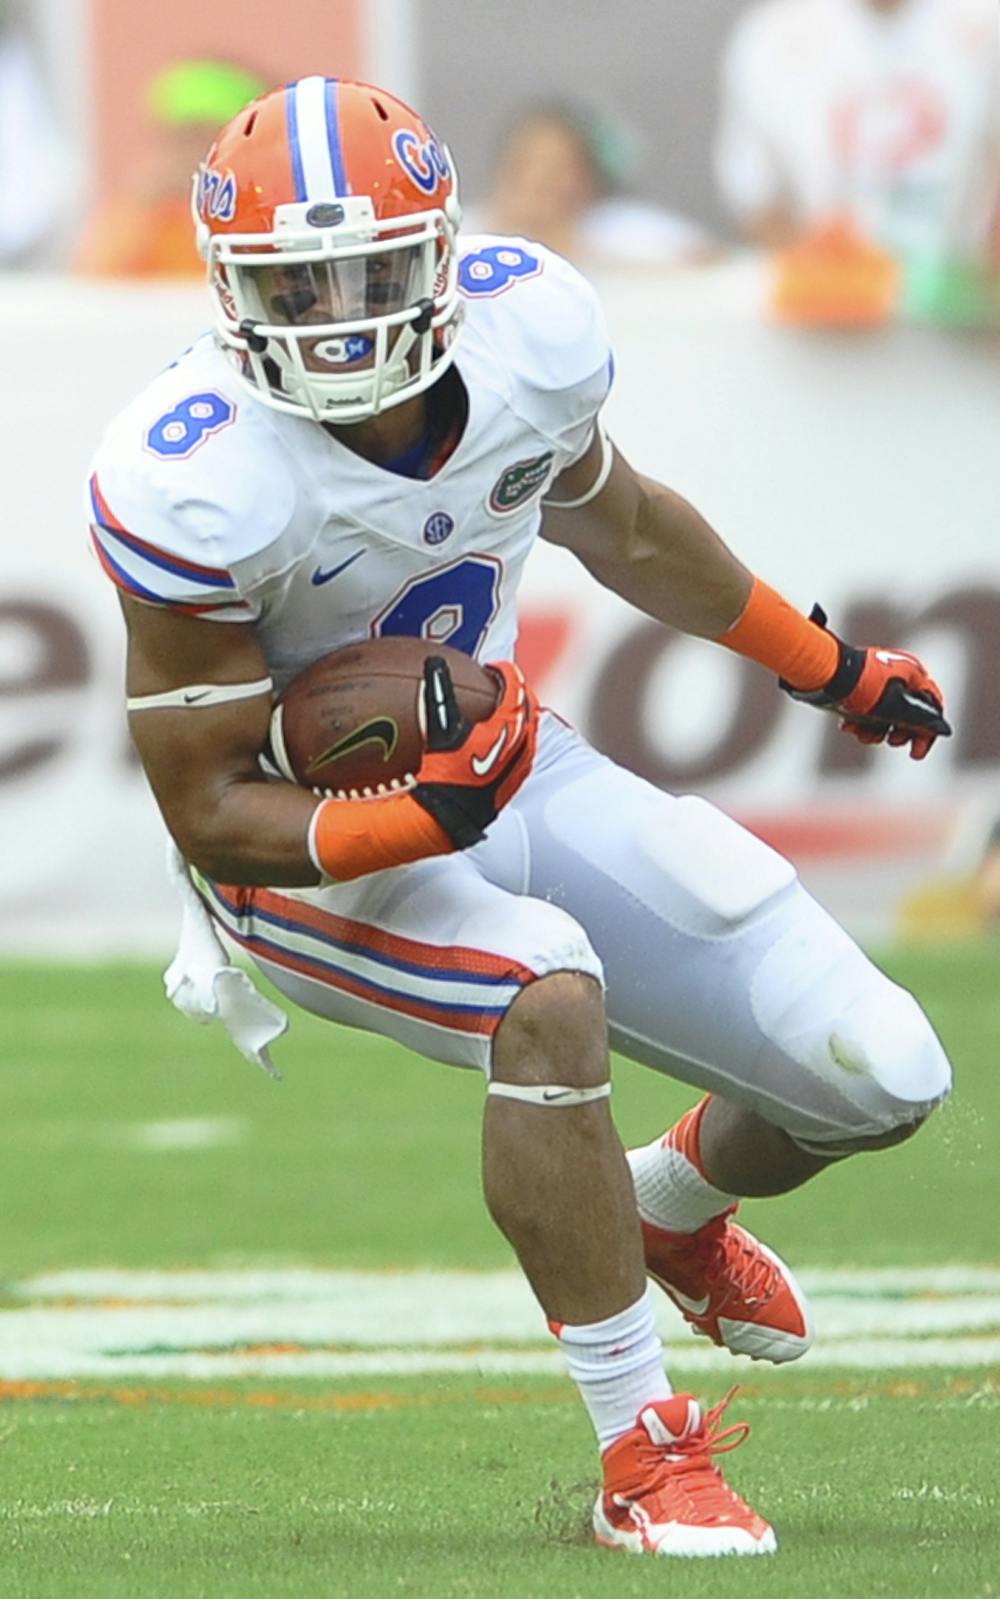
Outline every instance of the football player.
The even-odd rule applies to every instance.
[[[787,1266],[732,1219],[740,1196],[788,1192],[842,1158],[908,1138],[950,1089],[945,1053],[916,1001],[879,972],[801,886],[788,863],[697,796],[672,797],[616,766],[536,702],[513,662],[519,574],[538,534],[574,552],[600,582],[656,619],[764,663],[796,699],[838,715],[848,732],[925,754],[947,729],[940,692],[914,655],[847,644],[748,571],[688,502],[634,470],[610,443],[599,417],[613,374],[608,337],[594,290],[567,263],[529,240],[457,235],[460,213],[452,157],[415,112],[377,87],[311,77],[258,98],[220,133],[196,179],[195,212],[214,302],[214,327],[112,423],[88,482],[94,549],[120,594],[128,633],[127,697],[132,731],[158,804],[213,918],[293,1002],[325,1018],[382,1033],[444,1063],[479,1067],[485,1075],[484,1184],[489,1210],[510,1241],[564,1351],[597,1433],[604,1473],[593,1522],[599,1543],[664,1555],[761,1554],[775,1549],[773,1529],[724,1482],[714,1458],[746,1432],[668,1383],[648,1279],[659,1281],[696,1330],[731,1350],[778,1363],[801,1357],[812,1339],[808,1307]],[[447,675],[430,669],[428,748],[414,787],[374,799],[327,799],[261,772],[273,693],[308,663],[348,641],[395,634],[422,635],[499,666],[504,686],[495,714],[459,743]],[[608,1037],[623,1052],[704,1092],[701,1102],[662,1137],[625,1157],[609,1111]]]

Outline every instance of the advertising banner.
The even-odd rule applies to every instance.
[[[785,699],[767,673],[713,646],[672,633],[599,588],[567,553],[540,544],[524,590],[521,660],[547,700],[611,755],[666,788],[703,793],[791,856],[810,885],[856,930],[890,933],[914,896],[969,865],[1000,795],[1000,721],[994,684],[1000,635],[998,346],[985,341],[903,325],[849,336],[771,328],[761,314],[759,266],[750,260],[678,277],[613,277],[600,282],[615,345],[617,377],[606,415],[615,442],[636,467],[690,497],[747,564],[804,608],[820,600],[837,630],[853,640],[919,649],[945,690],[956,733],[921,764],[896,751],[863,749],[826,718]],[[114,592],[89,555],[82,493],[88,460],[109,418],[207,325],[205,291],[10,279],[4,282],[6,382],[0,392],[5,485],[0,597],[0,951],[11,953],[125,954],[169,948],[176,916],[163,871],[163,831],[128,742],[123,709],[123,630]]]

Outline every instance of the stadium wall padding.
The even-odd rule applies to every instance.
[[[523,660],[548,700],[611,753],[667,787],[703,792],[794,857],[806,880],[853,927],[888,931],[904,898],[935,874],[966,870],[1000,794],[1000,723],[993,684],[1000,619],[997,507],[1000,503],[1000,402],[996,344],[912,325],[844,335],[771,327],[763,316],[764,266],[751,256],[698,272],[601,278],[599,284],[612,326],[617,374],[607,414],[614,440],[633,463],[693,499],[745,561],[806,609],[820,599],[836,627],[859,641],[919,648],[945,689],[957,735],[922,764],[842,738],[832,720],[791,704],[758,667],[660,628],[597,587],[566,552],[540,545],[524,591]],[[168,949],[176,916],[162,870],[163,832],[128,743],[122,704],[123,631],[113,591],[89,555],[82,491],[89,457],[111,416],[207,325],[208,307],[202,290],[10,277],[4,281],[6,382],[0,394],[6,487],[0,566],[0,952],[104,954]]]

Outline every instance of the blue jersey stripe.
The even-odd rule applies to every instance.
[[[256,920],[310,939],[331,949],[358,956],[394,971],[415,975],[442,982],[488,987],[512,987],[520,985],[520,979],[513,974],[492,975],[424,965],[403,960],[372,949],[359,942],[335,938],[322,933],[310,925],[262,909],[252,904],[242,908],[231,903],[214,883],[208,883],[213,896],[224,910],[237,919],[252,917]],[[425,996],[413,995],[422,1000]]]
[[[297,200],[301,202],[308,198],[299,137],[298,114],[296,99],[297,85],[293,84],[286,88],[286,102],[287,128]]]
[[[222,588],[235,589],[234,580],[229,576],[206,576],[192,570],[190,566],[181,560],[175,560],[165,553],[154,552],[133,536],[109,528],[102,522],[100,526],[102,531],[152,566],[192,582],[214,589]]]
[[[146,588],[131,574],[116,562],[105,547],[101,534],[107,530],[91,527],[91,533],[108,573],[118,585],[137,597],[159,604],[170,604],[166,598]]]
[[[336,196],[343,197],[350,193],[346,175],[339,123],[339,101],[337,80],[327,79],[325,89],[326,122]]]
[[[312,967],[322,981],[323,974],[329,974],[334,987],[338,977],[348,980],[367,991],[367,996],[376,1004],[381,1000],[396,1000],[404,1004],[419,1005],[442,1015],[496,1016],[501,1018],[509,1008],[507,1003],[496,1005],[464,1004],[446,1000],[436,1000],[400,989],[393,989],[317,956],[270,940],[259,934],[227,928],[229,935],[250,950],[257,950],[264,959],[292,958]]]

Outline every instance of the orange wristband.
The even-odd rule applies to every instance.
[[[809,692],[825,687],[837,671],[840,655],[836,638],[792,606],[775,590],[758,578],[754,578],[749,600],[739,618],[716,642],[767,667],[800,691]]]
[[[454,846],[441,826],[409,794],[397,794],[369,800],[324,800],[313,814],[309,831],[309,854],[318,869],[335,881],[347,881],[374,872],[452,851]]]

